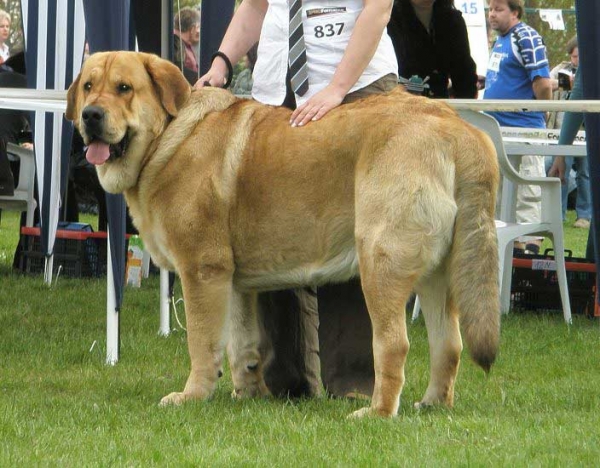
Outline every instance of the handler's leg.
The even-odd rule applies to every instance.
[[[319,341],[321,360],[321,374],[324,387],[329,394],[340,397],[360,394],[370,398],[373,392],[374,378],[371,323],[359,279],[355,279],[343,284],[335,284],[327,285],[318,289],[319,324]]]
[[[320,322],[319,331],[319,341],[321,361],[321,375],[324,387],[328,393],[341,397],[359,394],[369,396],[373,393],[374,379],[371,324],[359,278],[343,284],[330,284],[318,289],[318,302]],[[346,96],[343,102],[350,103],[369,96],[389,92],[398,85],[396,76],[392,74],[385,76],[365,87]]]
[[[317,329],[319,325],[316,296],[312,289],[289,290],[263,293],[259,295],[259,322],[262,327],[262,335],[261,352],[263,356],[265,381],[271,393],[277,396],[301,397],[306,396],[316,396],[320,394],[321,385],[319,379],[320,372]]]

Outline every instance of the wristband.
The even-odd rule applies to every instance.
[[[226,81],[223,87],[224,88],[228,88],[231,83],[233,74],[233,67],[227,55],[220,51],[217,51],[212,55],[211,60],[211,65],[212,63],[216,57],[220,57],[225,63],[227,67],[228,71],[228,73]]]

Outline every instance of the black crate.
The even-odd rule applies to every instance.
[[[90,232],[78,230],[64,230],[58,229],[54,246],[53,275],[57,275],[60,268],[60,274],[69,277],[98,277],[106,274],[107,232]],[[21,231],[23,250],[20,255],[19,264],[21,271],[32,274],[39,274],[44,272],[45,264],[45,257],[41,249],[40,229],[24,227]]]
[[[551,268],[554,256],[546,255],[516,255],[513,260],[513,273],[511,287],[511,311],[562,312],[562,307],[557,275]],[[570,302],[572,312],[593,316],[595,311],[596,277],[596,271],[595,264],[586,259],[566,256],[566,271]]]

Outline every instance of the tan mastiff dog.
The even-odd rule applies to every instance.
[[[183,391],[164,396],[162,404],[178,404],[190,399],[206,399],[213,393],[226,343],[236,397],[268,395],[262,374],[256,307],[256,292],[347,280],[360,274],[373,329],[375,386],[371,404],[354,415],[396,416],[404,380],[404,366],[409,348],[404,306],[413,290],[419,294],[429,336],[431,363],[431,381],[419,405],[452,404],[462,345],[460,326],[473,359],[487,371],[496,357],[499,339],[498,263],[494,216],[495,196],[499,177],[495,151],[488,137],[459,118],[448,105],[398,91],[341,106],[316,123],[294,129],[289,126],[290,110],[238,99],[225,90],[208,88],[193,92],[175,65],[152,55],[128,52],[111,52],[92,55],[68,91],[67,118],[74,121],[88,147],[87,159],[96,165],[100,181],[107,192],[124,194],[134,221],[155,263],[179,274],[184,292],[191,371]]]

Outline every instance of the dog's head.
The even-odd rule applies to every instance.
[[[89,162],[96,165],[100,182],[106,191],[119,194],[135,185],[151,143],[162,133],[171,116],[175,117],[190,96],[191,88],[177,67],[169,62],[151,54],[128,52],[105,52],[91,55],[85,62],[79,75],[68,89],[66,118],[74,122],[88,148],[86,155]]]

